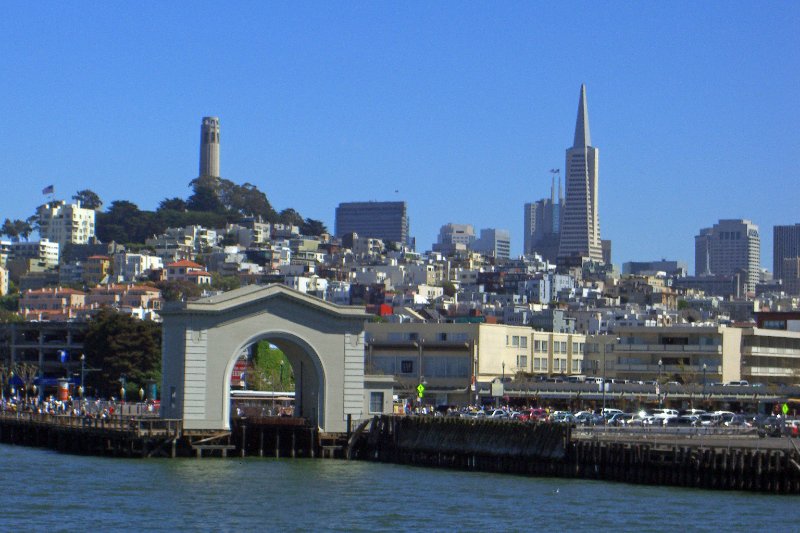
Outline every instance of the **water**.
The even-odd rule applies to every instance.
[[[45,531],[224,531],[482,531],[666,531],[680,528],[689,531],[797,531],[800,527],[797,497],[640,486],[615,483],[462,472],[336,460],[284,459],[173,459],[142,460],[72,456],[38,449],[0,445],[0,505],[0,531],[18,530]]]

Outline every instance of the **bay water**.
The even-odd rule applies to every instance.
[[[728,492],[454,471],[339,460],[254,458],[152,459],[123,459],[67,455],[40,449],[0,445],[0,531],[209,531],[232,532],[255,531],[581,531],[800,531],[800,497]]]

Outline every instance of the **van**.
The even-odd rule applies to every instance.
[[[730,386],[749,386],[749,382],[745,380],[740,380],[738,381],[730,381],[725,385]]]
[[[585,381],[586,381],[586,377],[582,375],[571,375],[566,377],[566,382],[571,383],[581,383]]]
[[[596,384],[601,385],[603,384],[603,378],[601,377],[588,377],[590,378],[586,378],[585,382],[588,383]]]

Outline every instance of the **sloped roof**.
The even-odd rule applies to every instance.
[[[188,302],[169,302],[162,311],[161,315],[180,314],[185,312],[218,313],[227,312],[243,306],[276,298],[285,298],[343,318],[355,318],[366,319],[371,316],[363,307],[338,305],[301,292],[282,284],[272,284],[268,285],[249,285],[217,295]]]

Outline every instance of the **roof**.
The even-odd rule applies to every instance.
[[[167,267],[180,267],[195,268],[202,269],[203,266],[194,262],[184,259],[182,260],[168,264]]]

